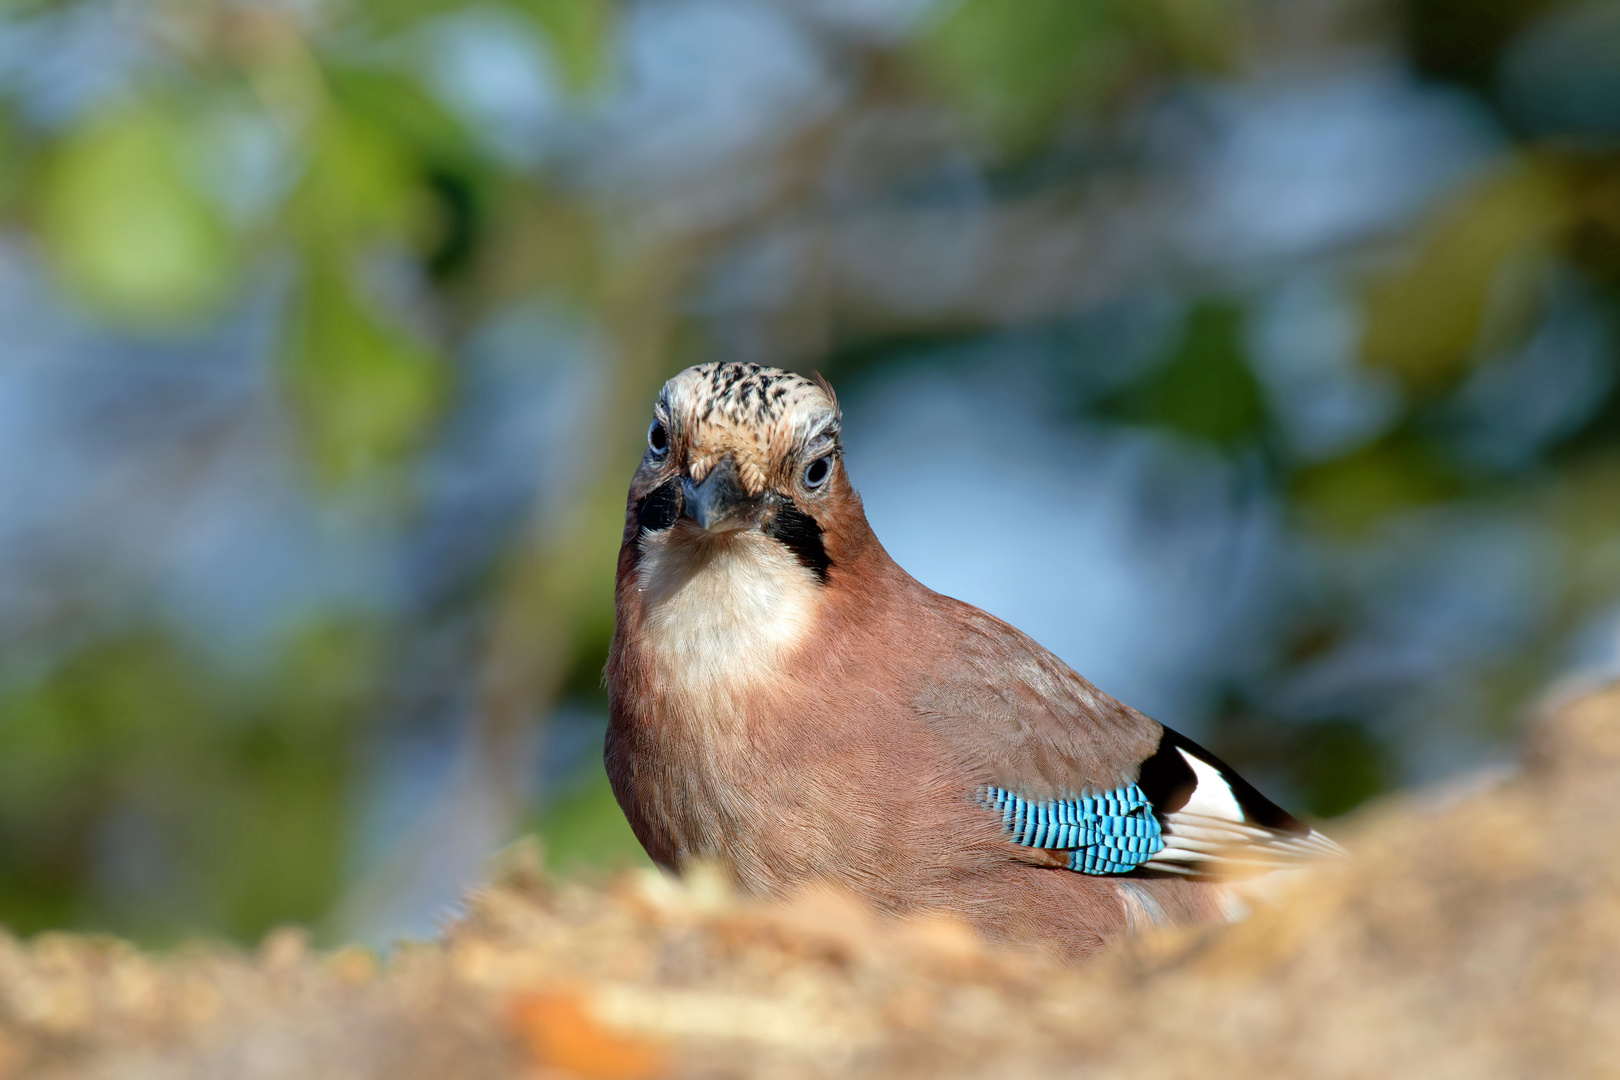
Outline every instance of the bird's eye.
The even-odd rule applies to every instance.
[[[655,457],[662,457],[668,452],[668,438],[666,430],[661,422],[655,421],[648,428],[647,441],[649,446]]]
[[[831,456],[824,456],[811,462],[805,469],[804,478],[805,486],[810,489],[818,488],[824,483],[830,474],[831,468]]]

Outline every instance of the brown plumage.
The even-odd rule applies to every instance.
[[[826,384],[760,366],[711,364],[688,369],[669,381],[657,402],[646,455],[632,482],[617,575],[617,622],[607,671],[612,705],[605,760],[619,803],[652,859],[675,870],[694,860],[718,862],[748,893],[781,895],[815,880],[836,883],[889,912],[943,911],[959,915],[992,939],[1040,943],[1071,959],[1087,956],[1134,923],[1206,920],[1227,914],[1223,867],[1268,868],[1329,846],[1199,748],[1103,693],[1021,632],[980,610],[928,590],[894,564],[872,531],[841,463],[838,405]],[[1134,783],[1153,800],[1145,827],[1163,834],[1164,849],[1123,874],[1070,870],[1073,843],[1050,848],[1018,842],[985,799],[998,789],[1033,804],[1116,791]]]

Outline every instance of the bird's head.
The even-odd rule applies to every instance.
[[[645,452],[630,489],[626,542],[704,548],[768,539],[784,548],[823,583],[833,563],[826,533],[834,522],[860,513],[858,501],[841,467],[840,410],[828,384],[757,364],[712,363],[688,368],[666,382],[654,406]]]

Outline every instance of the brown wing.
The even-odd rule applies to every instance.
[[[1155,721],[1102,692],[1021,631],[970,605],[940,595],[935,602],[953,640],[930,658],[912,699],[918,716],[947,743],[964,767],[984,783],[1016,791],[1032,799],[1058,798],[1088,791],[1106,791],[1136,779],[1141,763],[1155,753],[1164,729]]]
[[[1105,694],[1018,630],[967,604],[940,598],[957,638],[949,661],[935,661],[915,696],[918,714],[952,749],[960,764],[980,783],[1013,794],[1022,808],[1138,784],[1161,828],[1163,848],[1140,862],[1143,870],[1197,877],[1232,877],[1341,853],[1337,846],[1266,799],[1231,768],[1197,744]],[[1047,864],[1059,864],[1067,853],[1042,851]]]

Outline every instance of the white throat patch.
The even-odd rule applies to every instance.
[[[698,698],[713,698],[780,675],[782,662],[811,632],[821,597],[816,576],[780,543],[751,529],[705,539],[683,524],[642,536],[638,584],[643,597],[645,642],[658,669],[672,687]]]

